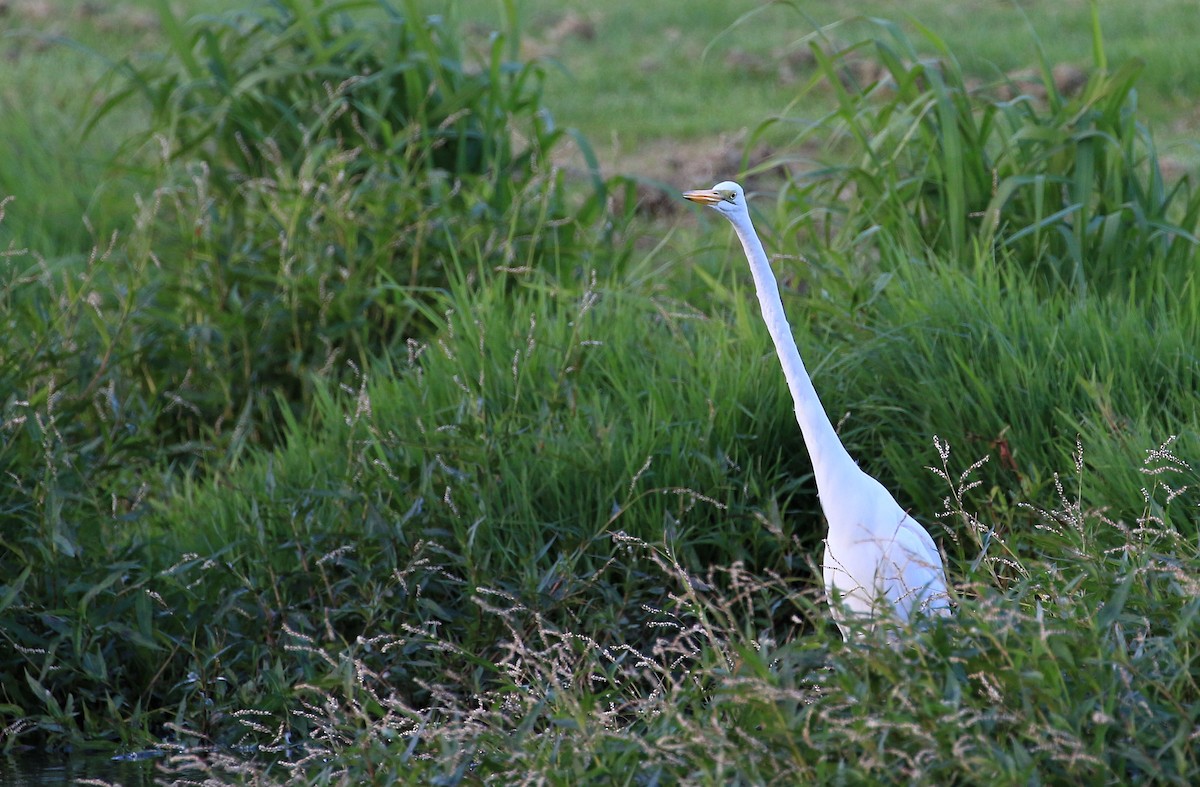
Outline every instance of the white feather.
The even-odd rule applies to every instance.
[[[844,637],[849,637],[856,625],[888,619],[907,623],[915,614],[945,615],[951,612],[942,558],[928,532],[901,508],[880,482],[860,470],[843,446],[821,404],[793,338],[769,261],[750,218],[744,192],[737,183],[725,181],[708,190],[686,192],[685,198],[712,207],[730,220],[743,246],[754,279],[764,321],[773,340],[795,407],[796,416],[810,455],[822,507],[829,525],[822,571],[832,613]],[[857,624],[851,624],[850,617],[862,618]]]

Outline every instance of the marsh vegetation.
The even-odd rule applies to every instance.
[[[36,2],[10,2],[0,99],[9,151],[0,170],[0,748],[166,750],[160,776],[197,771],[224,782],[829,783],[1195,782],[1200,774],[1200,534],[1200,304],[1195,176],[1172,121],[1199,75],[1163,76],[1159,50],[1133,61],[1137,31],[1082,3],[1009,28],[1004,62],[954,39],[933,11],[849,21],[837,2],[805,15],[787,6],[660,29],[675,44],[638,72],[683,104],[661,103],[664,133],[692,152],[703,134],[740,132],[716,159],[745,175],[802,354],[847,448],[935,534],[956,590],[956,615],[897,646],[883,636],[842,643],[819,594],[822,524],[807,458],[741,256],[723,226],[684,211],[647,211],[655,186],[709,187],[703,166],[622,158],[626,145],[653,147],[642,111],[592,113],[578,101],[618,34],[637,44],[633,3],[577,12],[574,29],[540,5],[452,3],[437,17],[415,0],[352,3],[285,0],[267,5],[231,3],[81,5],[70,17],[39,17]],[[1170,22],[1162,53],[1186,35],[1187,3],[1162,0],[1144,12]],[[791,55],[788,78],[765,71],[742,109],[738,74]],[[1058,31],[1081,78],[1056,79]],[[568,83],[549,57],[571,65],[580,82]],[[744,36],[770,13],[769,37]],[[72,74],[50,78],[49,57]]]

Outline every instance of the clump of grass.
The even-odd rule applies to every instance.
[[[326,675],[298,687],[298,707],[287,715],[259,710],[237,714],[237,722],[262,754],[251,757],[210,749],[180,752],[172,766],[281,782],[301,777],[323,783],[370,778],[457,781],[466,778],[564,782],[619,778],[652,781],[853,781],[1091,779],[1186,783],[1200,768],[1194,749],[1194,653],[1195,583],[1178,561],[1194,560],[1194,543],[1170,528],[1119,528],[1102,513],[1083,511],[1062,484],[1060,505],[1038,512],[1041,531],[992,537],[967,575],[955,618],[896,640],[868,635],[851,641],[795,636],[815,601],[795,580],[733,564],[697,575],[683,565],[671,546],[613,532],[613,545],[634,570],[662,588],[662,601],[625,610],[642,635],[633,641],[602,641],[585,618],[564,626],[504,588],[473,585],[441,556],[421,558],[397,573],[389,584],[404,594],[428,581],[458,583],[478,616],[497,622],[501,634],[487,654],[466,646],[450,628],[410,624],[339,646],[285,627],[280,646]],[[985,519],[968,509],[974,469],[954,470],[945,444],[938,474],[949,486],[947,514],[977,524]],[[400,688],[396,673],[417,663],[433,670],[418,693]],[[1170,467],[1195,483],[1196,473],[1161,448],[1146,470]],[[994,554],[1002,549],[1012,577],[1003,591],[993,585]],[[1081,548],[1080,537],[1105,545]],[[292,732],[307,731],[298,747]],[[1072,475],[1084,472],[1080,455]]]
[[[834,45],[825,29],[813,35],[812,47],[818,70],[810,85],[831,88],[838,104],[827,116],[805,123],[791,147],[800,148],[819,135],[823,149],[836,151],[837,162],[791,179],[779,196],[780,213],[792,217],[781,230],[859,254],[883,238],[902,236],[905,249],[924,248],[943,258],[970,261],[982,248],[1009,264],[1027,267],[1049,286],[1143,296],[1187,278],[1197,242],[1200,196],[1187,176],[1168,182],[1149,130],[1139,120],[1136,85],[1140,64],[1132,61],[1110,68],[1105,53],[1095,3],[1092,7],[1094,65],[1089,79],[1076,95],[1064,95],[1054,81],[1051,65],[1043,56],[1039,69],[1045,97],[1022,93],[1005,98],[967,78],[953,53],[933,31],[914,23],[921,44],[936,54],[925,56],[897,23],[878,19],[860,20],[872,33],[852,44]],[[879,64],[861,84],[852,65],[863,59]],[[779,122],[767,121],[760,134]]]
[[[96,122],[144,97],[154,118],[149,130],[129,143],[150,146],[160,186],[141,220],[151,226],[143,252],[154,258],[154,302],[133,313],[140,332],[156,337],[134,363],[153,389],[172,392],[171,414],[158,425],[182,441],[196,441],[206,432],[229,436],[231,451],[244,439],[270,439],[280,391],[289,406],[305,406],[312,378],[377,355],[396,352],[425,325],[422,309],[460,254],[489,266],[575,265],[603,229],[605,186],[597,177],[588,183],[594,191],[570,202],[549,157],[569,139],[540,104],[541,65],[510,60],[519,32],[511,23],[492,40],[480,63],[469,63],[456,31],[440,18],[422,15],[416,4],[295,2],[182,21],[164,4],[159,17],[170,44],[166,58],[125,62],[116,72],[125,84],[97,109]]]
[[[104,238],[84,257],[47,258],[30,249],[5,249],[0,301],[12,325],[0,355],[4,439],[0,461],[9,472],[3,506],[28,528],[11,535],[13,570],[87,552],[100,558],[129,540],[104,536],[106,521],[135,522],[165,477],[181,469],[209,471],[276,433],[280,412],[308,407],[314,378],[336,376],[378,354],[403,353],[404,342],[427,328],[428,303],[446,284],[447,271],[471,264],[518,269],[560,264],[566,271],[606,249],[615,224],[603,224],[603,183],[568,206],[563,180],[546,158],[567,137],[538,106],[538,66],[509,64],[504,36],[498,36],[484,71],[474,72],[460,61],[454,32],[420,16],[365,19],[344,5],[292,3],[253,18],[234,15],[187,26],[161,10],[175,48],[165,62],[132,71],[131,81],[161,101],[153,153],[157,187],[140,200],[129,232]],[[453,107],[453,122],[429,109],[369,120],[371,101],[389,102],[392,81],[410,79],[409,66],[425,80],[409,86]],[[487,131],[488,157],[461,171],[438,157],[452,128],[473,139]],[[217,77],[233,77],[249,94],[223,105]],[[220,116],[231,125],[206,148],[199,126]],[[251,57],[266,40],[290,68],[272,67]],[[327,78],[343,64],[358,76],[335,85]],[[106,104],[103,111],[120,112],[134,92]],[[300,118],[307,135],[297,139],[285,119]],[[349,51],[347,64],[321,59]],[[253,162],[233,153],[253,150]],[[359,136],[346,138],[347,122]]]
[[[985,474],[997,511],[1049,494],[1052,480],[1045,470],[1071,459],[1063,448],[1082,436],[1096,480],[1086,504],[1126,506],[1138,495],[1137,449],[1178,433],[1184,456],[1195,454],[1196,320],[1195,226],[1200,206],[1188,178],[1166,181],[1152,139],[1137,115],[1137,63],[1109,69],[1098,24],[1093,26],[1095,69],[1077,95],[1058,92],[1048,62],[1041,63],[1046,95],[1000,99],[989,86],[972,83],[935,33],[913,22],[926,57],[898,23],[856,19],[870,34],[849,46],[832,46],[831,37],[852,25],[817,32],[812,43],[819,70],[810,87],[825,86],[838,97],[838,108],[801,131],[796,146],[828,132],[832,161],[787,179],[775,207],[774,246],[797,274],[807,297],[796,298],[797,324],[815,334],[814,347],[838,346],[837,356],[816,358],[826,377],[817,384],[831,413],[847,413],[841,433],[857,456],[922,510],[936,508],[918,460],[931,433],[993,453]],[[850,68],[867,60],[877,68]]]
[[[245,181],[277,175],[281,162],[298,177],[312,148],[335,144],[347,150],[362,148],[379,155],[362,159],[356,170],[390,159],[396,170],[423,171],[412,185],[424,189],[430,172],[438,169],[451,179],[486,175],[496,182],[530,176],[530,164],[546,154],[547,130],[535,126],[541,115],[540,66],[515,60],[520,44],[511,9],[501,22],[506,34],[494,36],[480,64],[466,62],[459,33],[441,17],[423,14],[417,2],[328,2],[324,0],[284,0],[267,8],[198,16],[186,22],[161,3],[158,17],[169,43],[167,57],[124,62],[117,70],[127,85],[107,98],[95,113],[92,123],[126,107],[135,97],[147,100],[155,121],[150,136],[165,132],[172,142],[171,155],[178,159],[204,158],[214,170],[213,177],[223,196],[234,196]],[[523,144],[515,143],[512,133],[515,120],[525,125]]]
[[[731,364],[720,379],[705,379],[714,349],[735,350],[721,323],[610,290],[589,278],[582,292],[565,289],[544,271],[490,273],[477,269],[458,278],[445,313],[430,312],[437,340],[411,343],[405,356],[364,369],[346,394],[318,385],[309,414],[288,420],[286,447],[268,457],[247,444],[228,466],[212,461],[203,477],[152,507],[137,507],[115,535],[129,542],[124,560],[81,608],[125,632],[149,624],[148,635],[96,640],[72,636],[71,630],[93,631],[73,610],[90,586],[67,586],[52,604],[71,624],[66,632],[48,631],[37,615],[51,599],[42,580],[25,582],[14,595],[14,634],[23,650],[54,642],[39,656],[14,651],[10,667],[36,670],[46,695],[10,688],[12,705],[25,708],[71,693],[102,704],[107,693],[122,705],[138,702],[143,724],[189,740],[229,740],[228,715],[205,712],[206,703],[277,703],[312,666],[282,666],[272,648],[282,624],[301,634],[350,642],[375,630],[417,625],[452,627],[466,643],[493,639],[496,624],[463,606],[463,594],[478,586],[502,586],[547,608],[554,620],[590,619],[623,630],[621,599],[644,592],[640,580],[612,562],[606,533],[617,523],[646,537],[666,522],[694,563],[729,551],[725,532],[742,525],[758,534],[740,538],[740,552],[756,563],[773,564],[776,535],[756,522],[755,512],[730,505],[738,489],[780,482],[746,475],[760,460],[743,452],[752,435],[776,443],[775,431],[788,423],[759,409],[777,400],[760,389],[767,375]],[[466,580],[424,579],[401,594],[391,583],[393,568],[431,553],[450,556],[446,571]],[[90,718],[36,711],[27,737],[57,732],[69,740],[105,733]],[[50,551],[39,559],[53,560],[52,540],[33,525],[50,519],[36,498],[23,515],[30,524],[22,536]],[[84,546],[114,533],[113,515],[100,509],[93,520],[97,533],[65,532]],[[60,495],[64,459],[50,456],[40,490]],[[711,407],[716,393],[736,390],[755,411]],[[427,671],[416,666],[393,676],[418,693]],[[647,390],[643,382],[661,373],[679,383]],[[673,417],[673,437],[664,442],[659,424]],[[98,665],[98,674],[66,668],[81,661]],[[137,664],[139,679],[109,681]],[[38,566],[37,556],[23,551],[13,555]],[[675,408],[682,398],[692,402],[684,417]],[[95,656],[79,648],[95,641]]]
[[[984,473],[996,510],[1010,509],[1020,501],[1041,500],[1053,491],[1050,469],[1068,463],[1077,436],[1089,447],[1088,464],[1093,477],[1083,503],[1097,508],[1112,507],[1121,518],[1132,519],[1144,480],[1138,470],[1143,446],[1158,444],[1165,435],[1178,434],[1182,457],[1200,454],[1195,426],[1196,348],[1200,336],[1194,287],[1144,300],[1126,301],[1104,297],[1046,296],[1033,274],[984,255],[965,271],[959,261],[934,260],[922,265],[884,257],[884,264],[896,266],[885,291],[858,319],[863,323],[851,336],[852,346],[829,365],[825,386],[832,408],[854,408],[843,426],[843,438],[860,447],[858,455],[898,486],[920,511],[938,507],[918,458],[926,453],[925,436],[940,433],[958,445],[993,456]],[[1185,505],[1175,508],[1177,528],[1196,517]]]
[[[154,696],[182,709],[214,697],[207,683],[212,653],[185,667],[177,661],[192,633],[153,624],[167,608],[144,585],[166,563],[151,564],[137,524],[179,473],[222,474],[258,441],[270,441],[291,414],[313,406],[314,379],[346,377],[377,354],[399,353],[437,317],[428,305],[446,288],[449,270],[578,266],[595,255],[619,265],[603,213],[603,184],[594,180],[568,207],[563,178],[546,157],[566,137],[538,107],[538,67],[512,66],[500,35],[482,73],[458,63],[455,34],[422,17],[363,18],[350,5],[284,4],[243,27],[235,14],[212,28],[198,22],[189,31],[162,8],[175,48],[165,63],[132,72],[131,79],[165,102],[154,142],[156,188],[141,199],[129,232],[104,238],[85,258],[45,258],[27,249],[5,249],[0,300],[12,328],[0,345],[0,507],[14,526],[4,532],[0,568],[15,580],[2,593],[7,648],[0,659],[6,680],[0,703],[31,720],[3,741],[9,747],[22,734],[72,742],[129,735],[163,724],[164,705],[147,706]],[[251,99],[235,105],[232,135],[255,153],[239,160],[228,147],[189,147],[199,124],[229,108],[201,74],[183,90],[176,69],[180,61],[238,77],[241,88],[271,80],[270,110],[295,99],[285,117],[302,117],[309,136],[289,137],[290,125]],[[430,81],[412,85],[453,101],[453,118],[424,114],[368,119],[371,101],[389,100],[391,80],[405,81],[409,65]],[[355,70],[377,64],[386,77],[325,84],[339,42],[356,54],[370,44],[373,59],[350,59]],[[438,157],[455,129],[466,139],[495,133],[465,170]],[[275,35],[293,70],[254,62],[253,46]],[[253,633],[236,626],[212,633],[214,644]],[[107,730],[106,714],[127,719],[118,733]],[[209,105],[174,106],[175,98],[198,96]],[[395,51],[396,34],[410,47]],[[247,142],[251,126],[264,135]],[[120,99],[103,111],[121,111]]]

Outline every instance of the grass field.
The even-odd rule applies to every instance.
[[[1035,68],[1041,47],[1051,62],[1089,67],[1093,57],[1089,3],[1079,0],[1041,7],[1031,3],[962,2],[950,6],[930,0],[850,2],[763,3],[746,0],[689,7],[685,15],[674,5],[640,6],[618,3],[599,10],[593,3],[533,1],[520,4],[531,52],[554,58],[564,69],[550,71],[546,101],[565,122],[585,128],[599,146],[614,136],[631,145],[664,136],[674,139],[733,134],[777,113],[804,83],[807,41],[823,29],[835,40],[853,40],[856,25],[844,23],[857,17],[884,17],[927,25],[954,51],[969,71],[984,80]],[[1172,139],[1190,142],[1197,78],[1186,57],[1200,25],[1189,4],[1175,0],[1158,0],[1145,5],[1098,4],[1108,58],[1115,62],[1138,58],[1146,63],[1146,75],[1139,85],[1144,116]],[[493,20],[498,3],[473,1],[459,5],[463,18]]]
[[[163,751],[160,776],[242,783],[1194,783],[1200,775],[1200,495],[1200,300],[1192,122],[1200,72],[1187,66],[1197,21],[1189,3],[1095,4],[776,3],[660,4],[329,2],[77,3],[67,12],[13,0],[0,41],[0,108],[11,153],[0,165],[0,592],[0,745],[4,750]],[[847,449],[935,535],[955,589],[955,617],[894,639],[870,633],[845,644],[831,623],[816,564],[824,531],[808,457],[739,252],[727,226],[677,206],[674,192],[744,175],[802,354]]]

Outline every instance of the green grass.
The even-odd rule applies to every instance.
[[[129,54],[156,50],[163,45],[153,0],[126,0],[112,4],[72,3],[63,8],[40,3],[16,3],[7,9],[4,32],[0,34],[0,53],[6,64],[0,76],[0,112],[5,118],[7,153],[0,169],[0,195],[14,197],[0,231],[0,248],[28,248],[44,256],[69,255],[105,242],[114,229],[123,228],[134,207],[134,195],[147,188],[149,182],[141,178],[141,161],[127,159],[114,169],[113,148],[117,141],[146,126],[146,112],[130,111],[109,117],[98,132],[86,137],[82,131],[107,82],[104,78],[116,61]],[[217,9],[234,5],[227,0],[204,0],[204,9]]]
[[[828,616],[815,563],[824,529],[806,454],[736,243],[723,221],[646,224],[630,211],[628,182],[566,177],[554,162],[592,147],[546,123],[545,107],[598,138],[655,134],[622,108],[642,92],[605,97],[584,68],[572,89],[620,122],[577,118],[556,74],[505,60],[511,51],[540,46],[547,6],[523,5],[481,62],[469,3],[424,26],[411,3],[396,10],[408,28],[334,14],[291,0],[276,9],[151,32],[87,105],[31,106],[19,136],[36,152],[0,168],[15,196],[0,227],[13,245],[0,267],[0,557],[0,747],[164,751],[175,775],[238,783],[796,783],[1194,783],[1197,779],[1200,480],[1200,315],[1192,181],[1163,179],[1157,145],[1139,122],[1158,73],[1122,71],[1120,35],[1085,39],[1110,61],[1080,93],[1014,103],[973,88],[977,64],[954,55],[973,41],[869,23],[837,32],[885,65],[894,85],[842,85],[831,48],[773,109],[812,93],[821,109],[802,104],[767,133],[820,163],[751,202],[776,266],[801,352],[850,452],[936,535],[956,589],[956,616],[927,629],[842,642]],[[719,33],[750,7],[730,5],[650,47],[656,9],[593,11],[652,59],[680,113],[657,127],[682,136],[739,128],[720,119],[739,83],[695,79],[750,27]],[[62,187],[38,204],[68,216],[93,200],[112,211],[94,235],[52,228],[14,206],[37,195],[38,178]],[[791,8],[761,15],[783,44],[811,32]],[[121,153],[80,179],[61,173],[89,145]],[[999,29],[1013,9],[974,9]],[[939,50],[936,71],[905,52]],[[100,117],[81,148],[71,133]],[[579,55],[625,40],[602,35]],[[1029,9],[1035,28],[1063,23]]]
[[[961,58],[970,75],[986,81],[1037,67],[1039,41],[1051,62],[1090,67],[1093,53],[1088,3],[1076,2],[1046,7],[1016,2],[991,3],[974,0],[949,6],[932,0],[855,2],[772,3],[747,0],[691,6],[684,20],[675,7],[626,3],[605,5],[530,0],[520,5],[536,49],[562,63],[563,71],[551,73],[546,96],[561,122],[579,126],[600,146],[612,141],[624,155],[635,156],[637,142],[663,137],[685,139],[747,131],[779,111],[804,83],[811,67],[788,64],[816,29],[856,16],[880,16],[904,23],[911,18],[932,27]],[[1194,95],[1200,87],[1200,76],[1187,64],[1196,25],[1192,6],[1186,0],[1160,0],[1140,6],[1099,3],[1100,20],[1106,33],[1108,58],[1117,65],[1136,58],[1146,63],[1146,75],[1139,83],[1143,114],[1169,145],[1171,154],[1194,160],[1188,131]],[[499,4],[477,0],[461,4],[463,17],[491,20]],[[595,35],[591,39],[569,34],[571,26],[558,26],[566,15],[589,20]],[[841,29],[834,33],[853,40],[859,34]]]

